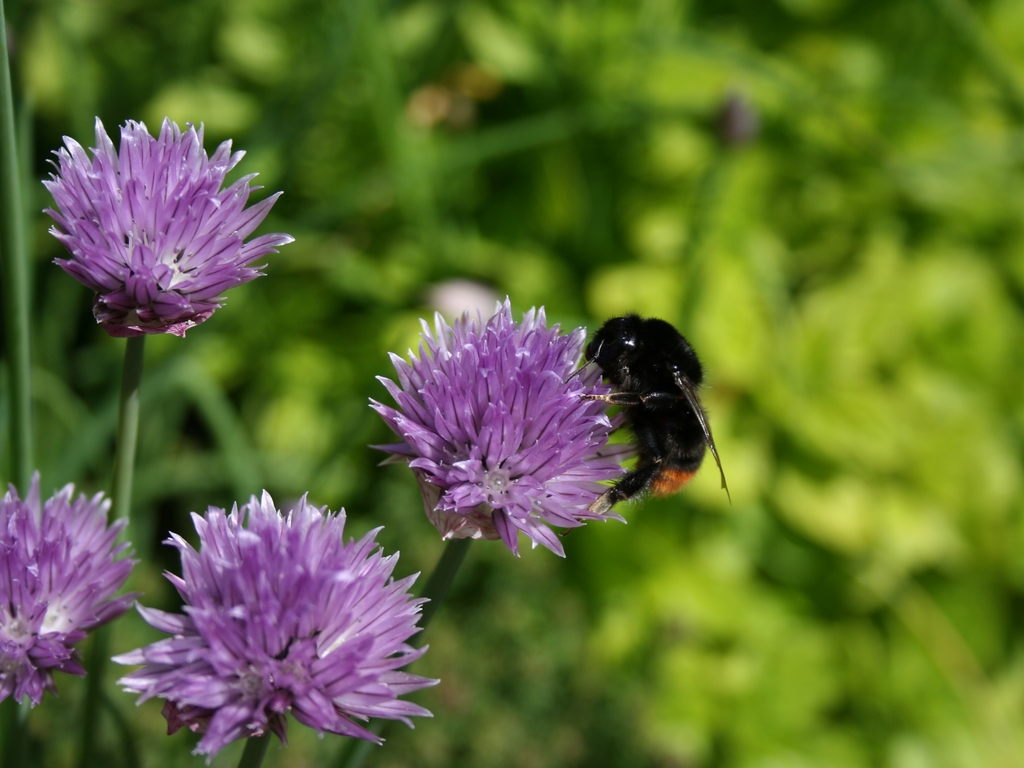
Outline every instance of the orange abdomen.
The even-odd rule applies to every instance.
[[[666,468],[658,473],[651,482],[650,489],[652,494],[656,496],[662,496],[669,495],[678,491],[694,477],[696,472],[677,468]]]

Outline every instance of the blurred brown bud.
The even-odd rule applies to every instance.
[[[447,88],[434,84],[427,84],[417,89],[410,95],[406,105],[406,114],[410,122],[414,125],[421,128],[432,128],[446,118],[452,102],[452,94]]]
[[[472,100],[465,95],[442,85],[432,83],[420,87],[410,95],[406,105],[406,116],[410,123],[420,128],[429,129],[443,122],[452,129],[459,130],[470,127],[476,119],[476,108]]]
[[[462,64],[451,73],[452,86],[458,91],[474,101],[488,101],[493,99],[502,91],[503,83],[490,71],[475,64]]]
[[[759,117],[755,107],[745,95],[735,91],[728,94],[720,107],[716,121],[719,138],[727,147],[740,147],[750,143],[756,139],[759,133],[760,125]]]

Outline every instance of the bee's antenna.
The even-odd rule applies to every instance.
[[[594,362],[595,358],[586,359],[580,367],[575,371],[563,382],[563,386],[567,384],[574,378],[583,372],[590,364]]]
[[[600,353],[603,344],[603,340],[592,357],[585,359],[582,365],[563,382],[563,386],[577,376],[596,360]]]
[[[575,371],[563,382],[563,386],[568,383],[582,372],[589,366],[592,361],[590,360],[585,360],[583,364]]]

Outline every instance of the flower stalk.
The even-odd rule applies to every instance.
[[[2,262],[5,315],[11,400],[11,423],[10,442],[12,474],[18,487],[26,492],[34,470],[31,390],[30,328],[30,281],[24,237],[24,211],[21,198],[21,178],[19,174],[13,99],[3,2],[0,2],[0,258]]]
[[[86,662],[86,668],[90,673],[86,679],[86,693],[80,714],[80,731],[77,768],[88,768],[94,764],[95,740],[102,697],[103,679],[109,655],[109,628],[103,627],[94,633]]]
[[[112,488],[113,518],[130,520],[131,500],[139,421],[140,388],[144,361],[144,346],[145,336],[128,337],[125,353],[119,411],[119,417]]]
[[[421,628],[425,630],[432,618],[444,602],[454,581],[455,577],[467,554],[472,539],[465,538],[448,540],[440,560],[428,579],[420,596],[429,600],[423,607],[420,623]],[[416,645],[421,643],[423,637],[422,632],[416,639]]]
[[[34,463],[31,390],[30,317],[30,283],[24,235],[24,211],[21,199],[21,178],[18,168],[18,152],[16,140],[14,104],[3,0],[0,0],[0,271],[2,275],[11,420],[9,437],[10,469],[17,486],[27,493],[31,480]],[[6,765],[19,764],[27,748],[24,712],[13,699],[3,707],[4,756]]]
[[[118,416],[118,434],[114,452],[114,477],[112,495],[115,520],[126,520],[125,531],[131,523],[131,489],[135,471],[135,447],[138,440],[138,417],[139,387],[142,382],[142,362],[145,343],[145,336],[132,336],[126,341],[124,370],[121,375],[121,404]],[[103,627],[93,637],[88,662],[89,677],[86,684],[85,701],[82,710],[82,735],[79,744],[79,767],[84,768],[92,764],[96,727],[111,643],[109,630]],[[130,540],[134,531],[125,537]]]
[[[112,485],[113,519],[129,521],[126,530],[130,524],[131,498],[134,472],[139,416],[140,387],[143,368],[145,335],[127,338],[123,371]],[[82,712],[82,727],[79,751],[79,765],[83,768],[92,764],[96,730],[100,708],[104,678],[109,656],[109,631],[102,627],[94,636],[87,667],[91,673],[87,679],[86,694]],[[125,534],[129,541],[133,538],[133,532]]]
[[[245,748],[238,764],[238,768],[260,768],[270,742],[270,734],[266,733],[261,736],[251,737],[247,739]]]

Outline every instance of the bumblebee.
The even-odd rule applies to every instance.
[[[703,368],[692,346],[671,324],[662,320],[631,315],[610,319],[599,329],[585,350],[586,364],[596,363],[616,391],[606,394],[586,394],[581,398],[621,406],[634,433],[638,460],[635,468],[617,482],[589,506],[590,511],[603,515],[619,501],[632,499],[649,492],[659,497],[676,492],[694,477],[709,448],[719,468],[723,489],[729,494],[725,476],[706,414],[699,399],[698,390],[703,381]]]

